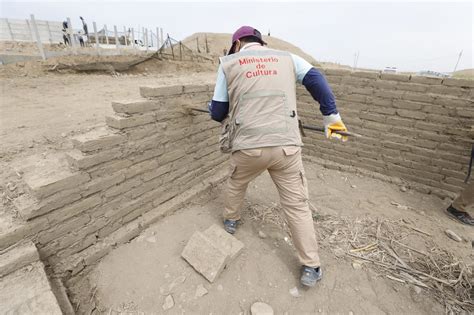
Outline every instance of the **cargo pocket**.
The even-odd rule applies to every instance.
[[[284,152],[285,156],[290,156],[294,155],[300,151],[301,149],[301,147],[297,146],[284,146],[282,148]]]
[[[305,198],[305,200],[306,202],[309,198],[308,187],[304,169],[301,169],[300,172],[300,176],[302,188],[302,192]]]
[[[234,174],[235,175],[237,167],[236,166],[236,165],[231,164],[229,168],[229,172],[228,177],[229,179],[233,178]]]

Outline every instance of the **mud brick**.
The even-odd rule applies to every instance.
[[[140,87],[140,94],[142,97],[149,98],[161,97],[174,95],[178,95],[183,93],[183,86],[179,85],[174,85],[176,86],[170,86],[148,87]]]
[[[122,129],[134,127],[148,124],[154,122],[156,119],[155,113],[146,113],[146,114],[130,116],[131,117],[124,117],[116,115],[112,116],[106,116],[106,124],[110,127],[118,129]]]
[[[422,108],[425,104],[407,101],[405,100],[394,100],[393,103],[393,107],[397,108],[414,110],[418,110]]]
[[[397,112],[397,114],[398,116],[412,119],[417,119],[421,120],[426,119],[427,115],[428,114],[423,113],[423,112],[407,110],[402,109],[398,109]]]
[[[91,177],[86,173],[75,173],[70,170],[63,167],[58,167],[54,168],[50,167],[44,168],[39,167],[32,172],[28,172],[24,174],[23,178],[26,183],[35,196],[40,199],[61,191],[76,187],[88,181]]]
[[[351,73],[351,76],[365,78],[372,79],[376,79],[380,78],[380,73],[378,72],[359,71],[358,71],[353,71],[355,72]]]
[[[213,283],[225,267],[230,257],[226,252],[224,252],[219,248],[203,234],[199,232],[195,232],[185,247],[181,255],[194,269],[202,275],[210,282]]]
[[[382,73],[381,75],[381,79],[383,80],[400,81],[405,82],[409,81],[411,76],[409,75],[402,74],[398,74]]]
[[[207,89],[209,89],[208,85],[185,85],[184,88],[184,93],[193,93],[206,92],[210,91]]]
[[[88,198],[82,199],[74,203],[61,208],[51,212],[47,216],[48,220],[51,225],[59,223],[79,214],[84,216],[84,212],[88,210],[93,208],[98,205],[102,203],[102,198],[98,194]]]
[[[67,233],[71,231],[78,230],[82,227],[86,225],[90,220],[90,215],[82,215],[75,218],[69,220],[58,225],[53,229],[49,230],[39,233],[37,238],[39,243],[45,244],[52,240],[56,239]]]
[[[140,174],[156,169],[158,166],[158,162],[153,159],[149,159],[151,160],[146,160],[138,163],[131,166],[125,170],[124,171],[125,177],[128,179]]]
[[[427,103],[433,103],[436,98],[436,96],[431,95],[424,93],[413,93],[407,92],[403,94],[402,99],[420,102]]]
[[[443,79],[441,78],[430,77],[420,76],[411,76],[410,81],[410,82],[422,84],[436,85],[440,85],[442,83]]]
[[[474,88],[474,81],[472,80],[463,79],[449,78],[444,78],[442,82],[443,85],[450,86],[463,87]]]
[[[347,75],[347,76],[351,74],[351,72],[350,70],[340,69],[330,69],[328,68],[323,70],[325,75],[333,75],[342,76]]]
[[[397,86],[397,82],[384,80],[376,80],[369,82],[368,86],[379,89],[388,90],[395,90]]]
[[[373,93],[376,97],[392,99],[401,99],[403,95],[403,92],[397,91],[381,90],[377,90]]]
[[[31,263],[40,260],[39,255],[36,247],[31,241],[27,240],[21,242],[10,248],[6,251],[0,254],[0,278]]]
[[[109,161],[113,160],[121,156],[122,152],[120,148],[116,148],[109,150],[100,152],[95,154],[89,155],[84,154],[78,150],[73,150],[67,153],[66,157],[71,167],[75,169],[82,170],[91,168],[93,166]]]
[[[232,260],[241,252],[244,247],[244,244],[236,238],[228,233],[221,227],[215,224],[214,224],[202,233],[222,251],[226,253],[230,256],[230,260]]]
[[[126,137],[116,134],[105,128],[101,128],[73,137],[71,140],[75,148],[83,152],[87,152],[94,151],[102,149],[109,148],[122,143],[126,141]]]
[[[161,102],[154,100],[134,100],[130,101],[116,101],[112,102],[112,106],[113,110],[117,113],[123,113],[130,114],[143,113],[157,110],[161,108],[162,106]]]
[[[423,93],[427,91],[427,87],[426,85],[411,83],[413,82],[407,83],[400,82],[396,85],[396,89],[401,90],[414,92],[418,92]]]
[[[84,191],[81,192],[81,195],[84,197],[88,196],[92,194],[106,189],[112,186],[120,183],[124,181],[126,177],[125,176],[122,172],[119,173],[110,175],[110,176],[96,178],[85,185]]]

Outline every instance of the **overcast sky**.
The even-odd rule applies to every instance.
[[[99,24],[117,25],[120,31],[124,27],[146,27],[154,29],[158,26],[175,38],[181,39],[196,32],[224,32],[231,33],[241,25],[252,25],[265,34],[271,29],[271,35],[288,41],[298,46],[318,60],[336,62],[349,65],[353,65],[355,52],[359,52],[358,66],[379,69],[392,65],[404,71],[430,70],[448,72],[453,70],[461,49],[463,53],[457,70],[473,68],[473,5],[471,1],[455,2],[409,2],[403,1],[391,2],[387,1],[369,2],[355,1],[347,2],[283,2],[279,1],[251,2],[217,2],[103,1],[8,1],[0,0],[0,17],[26,19],[32,12],[37,19],[62,21],[66,17],[71,17],[73,25],[79,26],[79,15],[84,17],[92,30],[92,20]]]

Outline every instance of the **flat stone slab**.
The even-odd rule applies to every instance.
[[[202,233],[200,232],[195,232],[190,239],[184,249],[181,255],[194,269],[205,277],[211,283],[216,279],[225,267],[230,257],[228,253],[221,250]]]
[[[14,271],[23,267],[33,262],[39,261],[39,255],[36,246],[30,241],[24,241],[19,243],[12,247],[0,252],[0,277],[3,277]]]
[[[52,291],[44,270],[44,266],[40,261],[36,261],[1,278],[0,279],[0,314],[62,314],[60,307]]]
[[[205,230],[203,234],[222,251],[226,253],[230,256],[230,260],[234,260],[244,247],[243,243],[233,236],[225,231],[221,226],[215,224]]]

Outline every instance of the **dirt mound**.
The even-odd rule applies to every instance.
[[[453,73],[452,75],[454,78],[467,79],[474,80],[474,69],[463,69],[465,70],[460,70]]]
[[[195,33],[182,41],[186,46],[196,51],[206,52],[206,36],[207,38],[207,46],[209,50],[209,53],[216,55],[223,55],[223,49],[229,49],[232,35],[227,33]],[[309,62],[315,65],[319,63],[314,58],[296,46],[290,43],[275,37],[263,36],[265,42],[267,42],[269,48],[287,51],[305,58]]]

